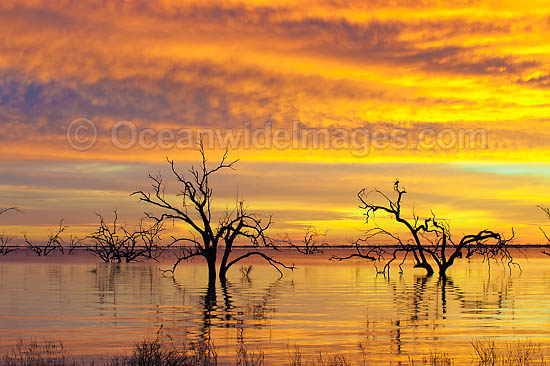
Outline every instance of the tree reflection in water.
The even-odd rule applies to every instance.
[[[453,332],[471,324],[478,327],[499,327],[499,319],[510,319],[510,310],[515,304],[512,294],[519,292],[515,285],[522,275],[483,276],[484,272],[459,274],[456,279],[451,275],[441,278],[401,274],[396,276],[380,275],[371,282],[361,282],[365,277],[359,271],[345,290],[350,292],[341,293],[343,287],[335,287],[338,292],[330,293],[332,284],[326,285],[321,282],[322,275],[316,271],[314,280],[307,276],[303,279],[293,280],[280,279],[270,282],[258,275],[200,286],[202,276],[191,269],[175,277],[164,277],[155,266],[143,264],[126,265],[110,264],[98,264],[91,272],[101,316],[113,326],[135,326],[137,339],[152,335],[162,326],[163,333],[179,343],[193,341],[212,342],[232,355],[234,348],[243,343],[286,353],[285,344],[294,344],[293,331],[304,337],[296,342],[300,346],[307,343],[310,337],[331,337],[351,336],[355,345],[362,344],[367,349],[384,349],[392,354],[406,357],[411,354],[411,346],[418,344],[426,345],[453,338]],[[347,327],[346,322],[360,323],[366,320],[366,327],[357,331]],[[345,303],[338,305],[339,300],[356,303],[351,307]],[[272,332],[279,332],[272,341]],[[142,319],[134,318],[143,313]]]
[[[397,319],[372,320],[367,314],[366,329],[366,341],[375,340],[380,329],[388,329],[389,336],[392,346],[392,353],[402,355],[403,336],[407,331],[414,330],[430,330],[430,332],[418,332],[416,336],[412,336],[413,341],[426,339],[428,333],[433,341],[438,341],[437,329],[445,327],[445,322],[450,306],[458,307],[461,314],[476,314],[476,320],[483,319],[495,321],[495,326],[499,326],[498,320],[505,319],[503,309],[513,307],[514,301],[511,295],[516,277],[507,275],[499,280],[488,278],[481,283],[482,292],[468,293],[456,284],[450,276],[437,278],[427,276],[415,276],[412,283],[405,281],[401,273],[395,281],[387,275],[379,275],[391,291],[395,308],[391,313],[396,315]]]
[[[244,330],[248,328],[262,329],[268,326],[271,315],[276,310],[273,301],[279,287],[292,287],[292,281],[278,279],[259,290],[248,277],[238,282],[225,281],[218,283],[211,281],[202,289],[188,288],[174,277],[165,277],[153,266],[136,264],[132,265],[108,264],[101,263],[92,270],[93,286],[97,292],[97,301],[104,316],[112,317],[115,322],[127,305],[120,305],[132,303],[131,297],[139,298],[139,304],[146,303],[156,307],[157,316],[151,319],[153,328],[162,326],[164,332],[174,338],[176,337],[191,341],[212,342],[212,329],[219,328],[235,329],[235,337],[239,342],[244,342]],[[157,306],[165,301],[167,296],[179,299],[180,305]],[[169,289],[164,287],[167,283],[171,285]]]

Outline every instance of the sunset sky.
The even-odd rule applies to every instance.
[[[179,188],[167,172],[166,155],[183,171],[199,155],[190,149],[141,148],[119,149],[111,144],[110,128],[119,121],[128,121],[143,129],[217,128],[232,130],[272,122],[274,127],[290,130],[295,120],[311,129],[334,128],[405,131],[408,138],[406,148],[372,148],[361,157],[347,149],[279,149],[235,148],[229,156],[240,159],[236,169],[216,179],[215,205],[221,210],[233,204],[237,195],[246,200],[251,212],[274,215],[273,233],[298,232],[310,224],[327,230],[331,241],[343,243],[358,236],[365,227],[355,194],[364,186],[391,192],[393,179],[399,178],[409,192],[405,202],[408,214],[430,215],[430,210],[449,220],[456,235],[488,228],[509,235],[514,226],[518,243],[540,243],[544,240],[537,226],[548,221],[536,206],[550,203],[550,13],[548,1],[444,1],[251,1],[247,2],[141,1],[78,1],[2,0],[0,8],[0,208],[16,204],[21,210],[0,217],[0,231],[19,237],[25,232],[36,238],[44,237],[62,217],[70,228],[66,232],[81,235],[93,231],[96,211],[108,217],[116,207],[124,223],[135,224],[147,208],[128,194],[149,187],[147,173],[164,173],[170,193]],[[486,134],[487,146],[418,149],[415,136],[428,129],[433,132],[478,129]],[[67,126],[77,118],[85,118],[97,125],[98,142],[86,151],[76,151],[67,143]],[[214,161],[221,154],[218,149],[208,152]]]

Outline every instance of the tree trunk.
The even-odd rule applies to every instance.
[[[439,266],[439,275],[441,278],[445,278],[447,269],[451,267],[454,263],[455,256],[451,256],[451,258],[446,262],[445,262]]]
[[[226,267],[220,267],[219,276],[220,281],[222,284],[226,282],[226,275],[228,268]]]
[[[227,266],[232,249],[232,241],[231,241],[227,239],[226,238],[224,252],[220,265],[219,277],[222,284],[226,282],[226,275],[229,268],[228,266]]]
[[[209,283],[215,284],[216,282],[216,271],[217,273],[216,266],[216,260],[215,256],[212,258],[207,258],[209,281]]]
[[[440,266],[439,271],[439,276],[442,278],[446,278],[446,270],[450,267],[452,263],[447,263],[445,264]]]

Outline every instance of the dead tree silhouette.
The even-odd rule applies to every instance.
[[[29,240],[25,232],[24,236],[24,240],[30,250],[38,256],[47,256],[57,250],[64,254],[63,240],[61,235],[65,230],[66,228],[63,223],[63,219],[61,219],[58,226],[56,231],[50,232],[49,236],[47,240],[44,244],[36,244]]]
[[[0,255],[6,255],[10,253],[14,252],[18,249],[16,248],[10,245],[10,244],[13,239],[13,237],[8,236],[4,234],[0,234]]]
[[[160,239],[160,235],[163,230],[163,226],[161,222],[155,222],[150,226],[145,226],[143,219],[140,223],[138,228],[134,230],[128,229],[125,226],[118,223],[118,214],[115,209],[112,226],[109,226],[105,221],[102,215],[97,214],[100,222],[97,230],[88,236],[92,241],[92,245],[87,248],[105,262],[125,262],[127,263],[137,261],[141,259],[152,259],[157,260],[166,248],[162,247],[159,243]]]
[[[1,234],[0,235],[0,255],[6,255],[10,253],[14,252],[18,249],[16,247],[10,246],[10,244],[13,239],[13,237],[8,236],[3,233]],[[0,208],[0,215],[1,215],[9,211],[18,211],[18,209],[14,206],[6,208]]]
[[[281,268],[291,269],[295,267],[283,264],[260,249],[278,249],[275,243],[267,237],[266,233],[272,222],[271,216],[263,219],[258,215],[249,213],[243,201],[238,200],[232,210],[228,210],[216,220],[213,214],[212,202],[213,190],[211,186],[211,178],[216,174],[228,169],[234,169],[237,160],[227,161],[227,149],[220,162],[212,167],[208,166],[202,139],[199,143],[199,152],[202,160],[199,167],[192,166],[187,175],[176,170],[174,161],[167,159],[174,177],[183,187],[178,196],[180,200],[178,205],[171,203],[165,193],[165,185],[161,175],[148,175],[152,182],[153,194],[142,191],[133,192],[142,201],[162,211],[160,215],[146,213],[146,215],[160,223],[171,220],[185,224],[190,232],[190,236],[184,237],[173,237],[172,245],[179,243],[185,245],[171,269],[166,271],[173,274],[180,262],[196,257],[203,257],[208,265],[209,281],[215,283],[217,274],[223,283],[226,279],[227,271],[234,265],[244,259],[254,256],[261,257],[277,270],[282,277]],[[232,257],[234,246],[240,239],[249,241],[252,247],[243,254]],[[216,261],[221,254],[218,273]]]
[[[74,236],[71,235],[68,240],[67,244],[65,246],[68,255],[72,255],[75,254],[76,250],[79,249],[83,248],[87,248],[84,244],[84,242],[85,238],[81,238]]]
[[[280,244],[287,245],[293,248],[302,254],[308,255],[319,254],[323,253],[323,249],[331,248],[327,242],[323,241],[326,236],[326,232],[320,232],[314,227],[310,225],[305,229],[303,239],[297,243],[290,238],[289,234],[286,234],[277,240]]]
[[[333,259],[342,260],[357,257],[379,262],[384,262],[382,272],[387,272],[393,262],[400,258],[400,268],[408,256],[412,256],[414,261],[414,268],[423,268],[428,276],[434,275],[434,264],[438,269],[439,276],[444,277],[457,258],[479,256],[488,261],[498,259],[510,266],[515,263],[510,252],[510,242],[514,239],[513,228],[511,238],[506,238],[496,232],[486,229],[473,234],[464,235],[460,240],[456,241],[452,237],[449,225],[447,220],[437,218],[432,211],[431,216],[422,220],[414,212],[411,219],[404,218],[402,211],[402,201],[406,191],[400,184],[399,180],[395,180],[393,188],[396,196],[393,200],[379,190],[368,191],[363,188],[357,195],[367,223],[379,213],[388,214],[392,219],[403,227],[408,234],[408,239],[403,239],[397,234],[383,228],[376,224],[374,228],[367,230],[364,236],[353,243],[354,253],[344,257],[333,257]],[[391,239],[393,243],[392,247],[379,245],[373,246],[368,244],[382,236]],[[384,203],[372,203],[377,199],[381,198]]]

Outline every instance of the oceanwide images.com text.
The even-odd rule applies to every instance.
[[[196,149],[199,139],[203,141],[204,146],[209,149],[300,150],[348,150],[354,157],[367,157],[372,150],[407,150],[420,151],[437,150],[450,152],[484,150],[488,148],[488,135],[486,130],[469,128],[465,129],[439,128],[412,129],[398,128],[371,128],[367,126],[356,128],[331,127],[325,128],[311,128],[298,121],[292,122],[290,128],[276,127],[270,122],[266,122],[261,126],[255,126],[248,122],[243,123],[243,127],[235,128],[206,127],[202,128],[144,128],[131,121],[118,121],[111,126],[105,134],[112,146],[121,150],[139,149],[150,150]],[[68,124],[66,132],[67,143],[75,150],[83,152],[93,149],[98,142],[99,129],[96,123],[87,118],[76,118]]]

